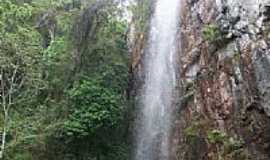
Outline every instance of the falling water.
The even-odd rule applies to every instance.
[[[137,128],[136,145],[135,160],[168,160],[169,156],[170,144],[169,139],[171,127],[170,126],[172,118],[172,107],[173,91],[175,87],[176,80],[175,79],[175,56],[177,48],[176,38],[177,32],[180,9],[180,0],[158,0],[155,4],[155,11],[151,22],[148,45],[144,61],[145,67],[144,71],[145,75],[145,82],[143,91],[141,94],[141,116],[138,129]]]

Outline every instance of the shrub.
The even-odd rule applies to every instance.
[[[121,119],[121,115],[123,107],[122,108],[123,104],[121,104],[121,97],[116,93],[111,90],[102,86],[97,81],[88,79],[86,80],[82,80],[80,84],[69,92],[69,96],[71,100],[73,106],[72,112],[68,120],[65,124],[66,134],[70,136],[80,137],[87,136],[99,133],[98,130],[104,130],[116,127]]]

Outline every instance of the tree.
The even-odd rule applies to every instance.
[[[33,96],[37,94],[38,89],[42,86],[41,82],[41,78],[39,62],[41,50],[39,43],[39,34],[33,28],[29,26],[26,22],[31,20],[32,16],[32,7],[26,4],[19,6],[7,0],[0,1],[0,73],[0,94],[1,98],[0,102],[1,106],[1,127],[2,131],[1,142],[0,158],[3,158],[5,150],[6,143],[6,137],[9,131],[11,117],[11,113],[22,103],[26,104],[30,101]]]
[[[0,7],[0,129],[3,134],[0,146],[2,157],[8,160],[35,159],[64,159],[70,155],[79,159],[89,157],[103,157],[100,159],[128,159],[121,155],[127,155],[127,146],[123,140],[123,134],[126,130],[123,126],[123,121],[126,104],[125,91],[128,79],[128,54],[125,41],[126,37],[126,22],[121,20],[118,5],[115,1],[104,0],[100,6],[93,0],[87,2],[88,10],[84,0],[73,0],[69,1],[61,0],[0,0]],[[78,49],[81,60],[80,69],[73,71],[77,64],[73,62],[72,51]],[[81,146],[87,142],[88,147],[78,153],[74,146]],[[87,14],[91,14],[91,22],[94,28],[89,27]],[[75,31],[76,25],[81,33]],[[42,16],[49,12],[51,16]],[[69,151],[69,155],[64,154]]]

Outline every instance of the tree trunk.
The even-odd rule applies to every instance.
[[[4,126],[2,136],[1,145],[0,150],[1,148],[0,153],[0,159],[3,159],[4,155],[5,147],[6,139],[7,125],[8,118],[8,114],[5,110]]]

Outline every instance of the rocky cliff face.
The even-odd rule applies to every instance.
[[[178,109],[178,114],[174,126],[175,133],[172,137],[172,142],[174,146],[172,155],[175,160],[270,160],[270,1],[262,0],[182,0],[181,27],[179,36],[181,40],[179,52],[179,82],[181,90],[181,96],[177,97],[178,101],[176,105]],[[143,76],[139,74],[142,67],[140,63],[142,46],[145,37],[141,34],[137,39],[133,52],[132,72],[134,77],[134,88],[138,87],[138,84]]]
[[[181,106],[180,120],[179,121],[181,131],[184,131],[180,138],[179,146],[181,146],[177,159],[209,159],[213,160],[226,159],[242,159],[265,160],[270,158],[270,138],[269,134],[270,130],[269,124],[270,120],[269,114],[270,92],[269,86],[270,82],[269,65],[270,60],[269,49],[269,3],[265,1],[245,0],[233,1],[229,0],[225,1],[219,0],[188,0],[183,2],[182,24],[181,28],[182,50],[180,54],[181,82],[184,87],[186,92],[194,92],[193,97],[188,100],[187,104]]]

